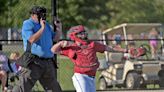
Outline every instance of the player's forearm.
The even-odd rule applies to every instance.
[[[51,49],[52,52],[56,54],[59,52],[62,47],[64,47],[65,43],[64,41],[59,41],[61,42],[56,43]]]
[[[111,51],[122,52],[127,52],[127,50],[122,48],[114,48],[111,46],[107,46],[106,49],[106,51],[113,52]]]
[[[38,30],[40,31],[38,31],[30,37],[29,41],[31,44],[35,42],[39,39],[42,34],[44,30],[44,28],[42,27]]]

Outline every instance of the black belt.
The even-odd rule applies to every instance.
[[[48,58],[40,57],[38,56],[33,54],[35,58],[38,58],[42,60],[53,60],[53,58]]]

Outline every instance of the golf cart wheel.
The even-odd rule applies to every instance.
[[[140,87],[140,81],[141,79],[137,73],[129,73],[126,78],[126,87],[129,89],[135,89]]]
[[[101,77],[103,78],[100,78],[99,83],[99,89],[102,90],[106,90],[107,88],[107,84],[105,78]]]
[[[147,83],[146,85],[143,77],[142,76],[140,83],[140,88],[142,89],[146,89],[147,87]]]
[[[159,82],[159,84],[160,88],[164,88],[164,78],[160,77]]]
[[[159,72],[159,86],[162,88],[164,88],[164,70],[163,70]]]

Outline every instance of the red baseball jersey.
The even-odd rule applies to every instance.
[[[77,73],[86,74],[90,76],[95,76],[97,68],[99,67],[99,64],[98,59],[96,55],[96,52],[101,52],[102,54],[105,50],[106,46],[102,44],[94,42],[90,42],[89,44],[85,45],[79,46],[75,44],[70,45],[72,46],[65,47],[61,49],[61,54],[65,56],[69,57],[74,64],[74,72]]]

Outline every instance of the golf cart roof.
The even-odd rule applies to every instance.
[[[118,25],[114,27],[104,30],[103,33],[104,34],[108,33],[113,34],[119,33],[120,34],[124,34],[124,29],[126,32],[126,34],[133,34],[145,32],[149,31],[153,28],[156,28],[162,26],[162,24],[160,23],[125,23]]]

